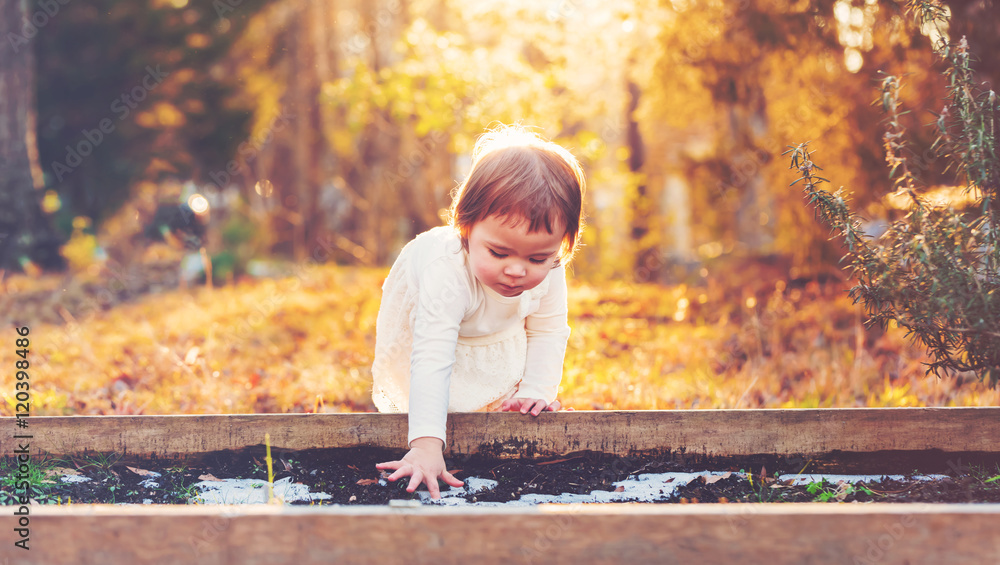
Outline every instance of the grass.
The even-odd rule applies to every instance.
[[[76,280],[33,280],[18,276],[5,280],[7,294],[0,296],[0,322],[30,326],[32,415],[109,414],[260,413],[375,411],[370,396],[374,328],[385,270],[317,265],[285,279],[246,281],[212,290],[203,287],[145,295],[106,310],[86,307],[91,287]],[[767,408],[879,406],[991,406],[1000,404],[1000,391],[987,388],[968,373],[939,378],[924,376],[925,355],[893,327],[885,332],[864,329],[862,313],[845,295],[846,284],[825,286],[788,278],[787,274],[758,273],[749,281],[746,274],[718,272],[684,285],[570,282],[570,336],[560,397],[564,406],[585,409]],[[4,389],[0,414],[14,414],[13,389]],[[13,346],[0,349],[0,364],[13,364]]]
[[[39,503],[58,503],[61,499],[59,493],[57,478],[53,476],[56,470],[68,464],[61,459],[33,457],[28,465],[27,472],[22,475],[19,471],[19,464],[16,458],[12,457],[0,458],[0,505],[11,505],[20,504],[19,497],[25,494],[22,483],[26,480],[29,484],[31,501]]]
[[[775,472],[774,477],[769,477],[764,474],[764,469],[755,477],[753,473],[741,469],[740,474],[744,475],[749,484],[755,502],[770,502],[781,501],[785,494],[778,489],[771,488],[775,483],[779,473]]]
[[[122,459],[123,454],[113,453],[98,453],[96,454],[77,457],[72,458],[70,462],[78,469],[82,471],[88,468],[94,468],[102,474],[106,475],[110,474],[111,468]]]
[[[972,477],[985,485],[992,484],[996,487],[1000,488],[1000,463],[991,469],[983,466],[975,465],[964,469],[960,468],[957,470],[964,472],[965,475]]]

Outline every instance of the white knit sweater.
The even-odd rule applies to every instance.
[[[479,410],[504,397],[543,399],[550,403],[556,399],[568,337],[565,267],[554,268],[538,286],[515,297],[505,297],[480,283],[474,275],[456,230],[445,225],[420,234],[403,248],[383,285],[383,294],[377,319],[375,357],[373,367],[373,401],[381,412],[409,412],[408,443],[419,437],[430,436],[446,440],[446,412]]]

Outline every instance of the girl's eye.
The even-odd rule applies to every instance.
[[[489,248],[489,253],[490,251],[491,255],[497,258],[504,258],[508,256],[504,254],[500,254],[495,251]]]
[[[547,257],[546,259],[529,259],[531,263],[540,265],[545,263],[547,261]]]

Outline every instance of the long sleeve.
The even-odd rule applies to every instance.
[[[469,283],[461,274],[443,259],[432,262],[420,275],[419,290],[415,307],[413,327],[413,343],[410,361],[410,372],[408,434],[407,444],[419,437],[429,436],[439,438],[446,444],[446,421],[449,402],[449,386],[452,368],[455,362],[455,352],[461,323],[470,303]]]
[[[527,338],[527,350],[525,374],[516,394],[518,398],[540,398],[551,404],[556,398],[559,384],[562,380],[564,358],[570,331],[567,321],[567,290],[564,266],[559,266],[550,273],[549,291],[542,297],[538,310],[524,319]]]

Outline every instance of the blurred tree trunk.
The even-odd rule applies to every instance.
[[[300,7],[294,22],[297,31],[291,34],[293,49],[291,56],[291,101],[296,119],[293,126],[292,151],[295,164],[293,175],[293,187],[283,203],[288,213],[287,217],[292,224],[292,248],[295,261],[302,262],[308,254],[306,239],[307,218],[310,214],[310,196],[318,190],[318,183],[314,150],[318,139],[318,108],[319,86],[315,62],[316,51],[312,36],[315,2],[308,2]]]
[[[644,180],[636,188],[637,193],[632,215],[632,237],[636,250],[634,269],[637,278],[642,282],[657,278],[661,263],[658,259],[659,249],[658,243],[648,241],[647,235],[651,232],[651,223],[658,214],[657,202],[649,193],[648,184]],[[637,174],[642,172],[645,161],[645,147],[635,113],[640,104],[641,88],[630,78],[626,78],[626,87],[627,97],[625,119],[625,142],[629,152],[628,157],[629,171]]]
[[[309,4],[313,13],[310,17],[311,30],[315,52],[315,68],[317,77],[316,108],[317,120],[312,124],[315,130],[316,188],[311,194],[306,218],[306,238],[310,243],[321,237],[327,238],[326,230],[327,216],[331,211],[322,209],[323,195],[333,189],[337,158],[332,144],[325,133],[332,130],[334,118],[328,104],[324,103],[323,85],[335,80],[339,75],[340,67],[337,48],[336,15],[338,7],[335,1],[329,0],[322,2],[313,2]]]
[[[680,174],[674,173],[667,175],[664,184],[661,209],[666,224],[663,229],[665,238],[669,243],[665,247],[670,264],[686,264],[694,259],[690,195],[691,188],[687,178]]]
[[[717,85],[717,98],[726,104],[729,119],[728,154],[732,157],[728,162],[731,184],[740,190],[740,204],[736,219],[736,239],[741,242],[746,250],[754,254],[764,252],[772,240],[767,230],[773,216],[768,203],[767,192],[764,187],[762,164],[771,158],[768,152],[758,145],[758,140],[764,139],[767,127],[766,106],[762,87],[758,79],[757,65],[754,61],[744,72],[740,73],[734,69],[727,84]]]
[[[63,263],[59,253],[59,239],[41,208],[37,189],[43,186],[42,175],[39,167],[35,134],[34,80],[33,72],[34,62],[31,41],[24,34],[25,22],[29,21],[29,3],[25,0],[0,0],[0,36],[7,45],[0,47],[0,269],[13,270],[24,268],[29,259],[46,268],[61,268]]]
[[[410,199],[404,194],[413,181],[414,171],[404,175],[398,173],[407,171],[408,164],[402,152],[403,129],[409,124],[395,119],[389,108],[374,108],[370,120],[362,129],[358,141],[358,161],[344,165],[344,176],[348,186],[356,196],[352,199],[356,210],[345,223],[345,235],[350,241],[344,241],[342,247],[364,263],[385,264],[395,246],[401,220],[409,217],[405,205]],[[392,66],[398,56],[393,50],[393,44],[409,23],[409,9],[407,1],[388,2],[361,2],[359,8],[360,26],[367,38],[366,48],[369,67],[377,78],[381,70]],[[403,181],[393,182],[386,180],[402,176]]]

